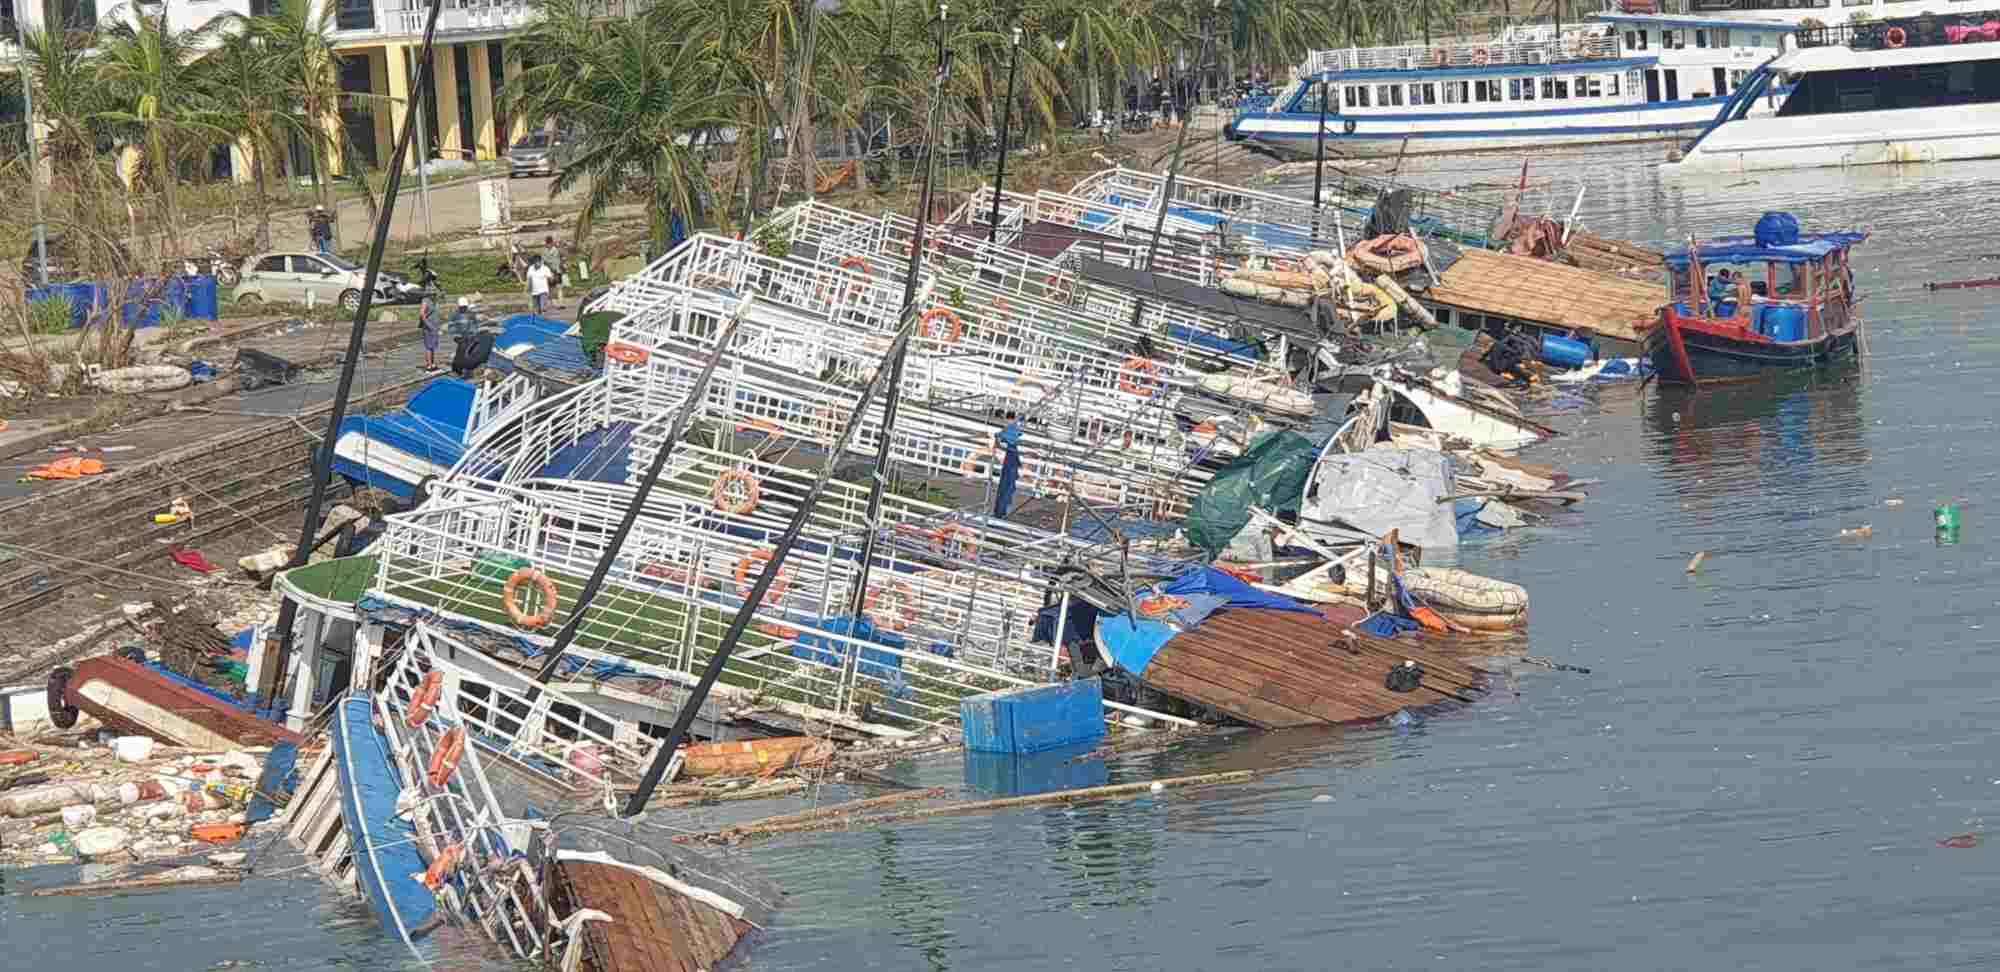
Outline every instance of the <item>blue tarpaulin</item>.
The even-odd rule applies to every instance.
[[[1742,236],[1713,239],[1701,243],[1698,250],[1700,260],[1705,264],[1771,262],[1792,264],[1818,261],[1830,254],[1857,244],[1868,237],[1864,232],[1844,231],[1800,236],[1795,244],[1765,246],[1754,238]],[[1689,263],[1690,249],[1683,247],[1665,254],[1666,264],[1673,269],[1685,269]]]
[[[1285,596],[1260,590],[1228,574],[1206,567],[1199,567],[1158,586],[1159,594],[1185,597],[1200,604],[1199,621],[1214,612],[1231,609],[1267,609],[1319,614],[1316,608]],[[1142,676],[1154,656],[1179,631],[1165,622],[1119,614],[1101,618],[1098,627],[1099,637],[1111,660],[1123,670]]]
[[[1019,442],[1022,435],[1021,424],[1017,421],[1009,424],[997,437],[1006,450],[1000,476],[1000,482],[996,493],[994,515],[997,519],[1007,517],[1017,488],[1021,464]]]

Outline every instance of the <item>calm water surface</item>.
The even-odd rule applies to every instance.
[[[2000,844],[1947,850],[1939,839],[1987,829],[2000,792],[1991,715],[2000,693],[1991,493],[2000,459],[1991,388],[2000,374],[1994,291],[1925,292],[1923,281],[2000,275],[1986,231],[2000,215],[2000,167],[1971,164],[1896,171],[1786,173],[1665,183],[1638,163],[1660,155],[1653,149],[1580,152],[1536,164],[1562,210],[1582,178],[1587,229],[1643,242],[1747,231],[1764,208],[1789,208],[1810,228],[1855,224],[1876,233],[1856,258],[1872,357],[1849,373],[1727,391],[1596,388],[1541,406],[1571,435],[1530,455],[1604,481],[1587,504],[1558,522],[1465,547],[1463,566],[1527,585],[1534,599],[1533,652],[1594,670],[1589,675],[1521,669],[1490,702],[1407,728],[1247,735],[1112,764],[1111,780],[1277,766],[1252,785],[1070,809],[1044,809],[768,842],[746,856],[793,895],[749,963],[756,969],[1834,969],[2000,967]],[[7,874],[10,968],[400,968],[408,959],[375,935],[359,904],[335,901],[309,880],[268,879],[248,890],[89,901],[24,898],[22,887],[74,880],[74,868]],[[1430,164],[1415,177],[1435,184],[1517,178],[1519,157]],[[1965,507],[1962,543],[1936,544],[1929,510],[1947,498]],[[922,768],[917,778],[955,782],[957,765]],[[1841,529],[1873,525],[1872,541],[1841,540]],[[1698,550],[1710,555],[1698,576],[1682,570]]]

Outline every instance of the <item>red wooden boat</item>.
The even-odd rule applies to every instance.
[[[86,712],[115,731],[152,737],[169,744],[199,750],[218,751],[247,746],[266,746],[281,742],[303,743],[302,737],[273,722],[263,720],[212,695],[183,684],[150,667],[120,656],[108,655],[83,660],[73,669],[57,668],[49,678],[50,711],[62,726],[65,715],[72,724],[77,712]]]

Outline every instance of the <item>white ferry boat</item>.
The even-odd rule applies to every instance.
[[[1758,170],[1977,159],[2000,156],[2000,11],[1945,11],[1943,3],[1909,3],[1863,8],[1864,17],[1836,26],[1806,26],[1797,33],[1792,47],[1747,79],[1740,93],[1685,150],[1682,159],[1663,168],[1669,173]],[[1767,97],[1765,90],[1790,89],[1787,97]],[[1883,8],[1899,16],[1880,18]],[[1758,110],[1776,102],[1776,111]]]
[[[1287,156],[1312,158],[1321,124],[1321,95],[1325,93],[1324,126],[1328,155],[1364,156],[1511,149],[1523,146],[1688,138],[1708,126],[1756,68],[1779,53],[1796,23],[1733,6],[1726,15],[1606,11],[1576,26],[1513,26],[1494,41],[1315,51],[1295,72],[1295,77],[1268,106],[1242,112],[1228,125],[1229,137],[1257,142]],[[1786,0],[1736,0],[1743,7]],[[1627,10],[1651,6],[1626,0]]]

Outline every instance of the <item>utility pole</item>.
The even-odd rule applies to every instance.
[[[45,288],[49,285],[47,244],[43,208],[42,168],[32,95],[33,81],[29,73],[26,52],[24,23],[16,10],[17,68],[22,90],[24,109],[24,124],[31,180],[31,188],[39,285]]]
[[[1320,99],[1316,147],[1315,172],[1313,199],[1314,222],[1312,234],[1312,241],[1316,249],[1320,236],[1325,136],[1328,102],[1329,81],[1323,78],[1320,83]]]

